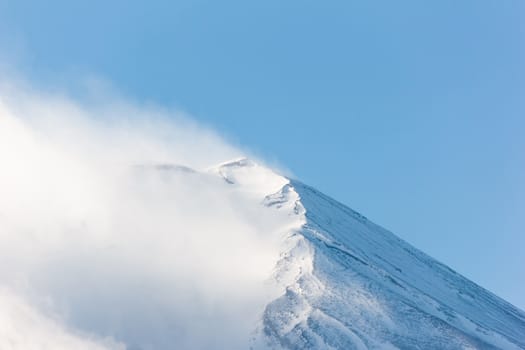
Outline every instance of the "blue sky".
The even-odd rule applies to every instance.
[[[107,80],[130,99],[182,109],[235,142],[273,162],[286,166],[300,179],[348,205],[502,297],[525,310],[525,79],[525,4],[522,0],[486,1],[225,1],[44,1],[0,1],[0,70],[17,73],[37,86],[64,88],[82,93],[78,80],[94,76]]]

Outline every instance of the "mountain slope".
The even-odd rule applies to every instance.
[[[239,159],[202,171],[170,163],[155,163],[130,166],[126,162],[107,173],[107,167],[86,166],[86,170],[67,171],[54,167],[36,167],[30,172],[23,171],[21,186],[9,186],[10,181],[0,181],[4,195],[14,188],[12,196],[0,196],[0,349],[124,349],[137,350],[184,349],[525,349],[525,313],[448,268],[347,207],[308,186],[247,159]]]
[[[369,221],[365,217],[310,187],[294,180],[287,180],[279,191],[266,195],[263,204],[275,210],[287,212],[291,220],[301,224],[289,231],[273,276],[283,293],[266,306],[253,346],[259,348],[373,349],[525,349],[525,313],[403,241],[388,231]],[[221,166],[219,172],[229,185],[243,185],[256,164],[243,160]]]

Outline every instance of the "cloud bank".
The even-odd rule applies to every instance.
[[[287,220],[265,211],[258,194],[232,190],[221,177],[205,171],[208,166],[239,156],[242,152],[211,131],[201,127],[184,116],[157,108],[138,106],[119,99],[106,99],[103,103],[89,105],[58,94],[46,94],[20,89],[4,89],[0,94],[0,348],[19,349],[88,349],[247,348],[250,335],[265,304],[277,292],[268,280],[279,254],[275,233],[283,230]]]

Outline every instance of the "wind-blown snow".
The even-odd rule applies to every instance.
[[[0,290],[0,349],[42,349],[65,350],[75,349],[82,350],[100,350],[109,349],[120,350],[125,349],[124,344],[118,344],[111,340],[105,340],[97,339],[90,335],[77,333],[70,330],[65,329],[63,324],[59,321],[43,315],[36,310],[19,297],[6,290]]]
[[[66,100],[31,98],[20,105],[0,104],[0,349],[25,349],[261,349],[525,349],[525,313],[468,280],[352,210],[308,186],[281,175],[256,161],[235,157],[239,152],[210,132],[191,125],[172,123],[169,117],[133,105],[91,110]],[[114,117],[123,113],[132,117],[123,122]]]
[[[292,225],[285,214],[277,214],[260,204],[259,192],[241,190],[264,185],[260,190],[278,190],[284,179],[275,175],[276,182],[268,188],[269,171],[258,165],[244,178],[253,182],[242,187],[228,184],[221,176],[203,166],[231,156],[233,148],[209,132],[133,106],[87,109],[70,101],[50,98],[22,101],[18,106],[7,102],[0,106],[0,286],[44,318],[55,319],[58,314],[64,332],[87,334],[97,339],[111,339],[132,349],[211,348],[246,349],[261,312],[278,291],[268,280],[279,254],[280,233]],[[124,120],[115,117],[123,110],[128,111]],[[16,332],[21,327],[13,327],[8,332]],[[12,334],[16,340],[26,335]],[[100,112],[108,118],[99,119]]]

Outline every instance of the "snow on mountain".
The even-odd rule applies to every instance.
[[[299,181],[286,179],[245,159],[221,165],[213,171],[221,175],[229,185],[246,187],[248,191],[259,194],[267,193],[260,204],[278,211],[285,212],[295,224],[286,232],[279,259],[274,270],[273,279],[281,289],[281,294],[265,307],[252,347],[257,348],[318,349],[525,349],[525,313],[403,241],[385,229],[371,222],[367,218]]]
[[[57,167],[39,163],[38,167],[14,162],[0,183],[0,189],[10,196],[0,197],[0,349],[174,349],[525,349],[525,313],[448,268],[354,211],[301,182],[287,178],[252,160],[240,158],[201,171],[176,164],[156,162],[129,167],[125,164],[109,168],[96,162],[84,162],[77,156],[71,166],[61,154],[53,153]],[[28,147],[33,159],[48,159],[39,147]]]

